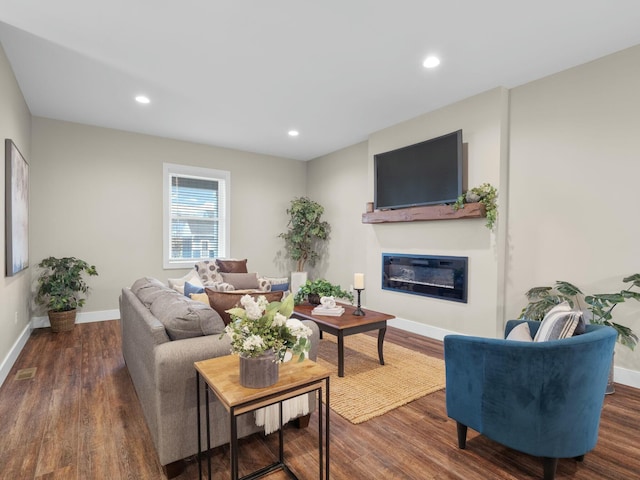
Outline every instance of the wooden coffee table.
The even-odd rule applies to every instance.
[[[342,305],[345,309],[345,313],[341,316],[333,316],[313,315],[312,311],[316,306],[308,304],[301,304],[295,306],[293,315],[301,319],[314,321],[318,326],[320,331],[328,333],[336,336],[338,341],[338,373],[339,377],[344,377],[344,337],[351,335],[374,330],[378,330],[378,352],[380,364],[384,366],[383,347],[384,338],[386,331],[387,321],[396,317],[391,315],[366,309],[362,309],[366,315],[362,316],[354,316],[355,307],[350,305]]]

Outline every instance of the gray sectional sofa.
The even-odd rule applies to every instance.
[[[219,336],[225,326],[222,319],[211,307],[186,297],[153,278],[140,278],[129,288],[123,288],[120,298],[120,306],[123,355],[144,413],[159,459],[169,477],[179,468],[181,459],[197,454],[197,413],[194,362],[230,354],[230,344],[228,338]],[[212,446],[222,445],[229,442],[229,415],[211,394],[211,418]],[[255,424],[253,412],[240,417],[238,425],[239,438],[263,430]],[[320,333],[314,322],[306,322],[312,330],[310,358],[315,361]],[[315,407],[315,399],[310,399],[311,412]],[[204,420],[201,431],[205,432]]]

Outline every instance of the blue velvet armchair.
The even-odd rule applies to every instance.
[[[587,324],[585,333],[565,339],[545,342],[528,342],[457,335],[447,335],[444,340],[444,351],[446,371],[446,403],[448,416],[457,422],[459,448],[465,449],[468,427],[505,446],[543,459],[545,480],[554,479],[558,458],[574,458],[580,461],[596,445],[601,411],[616,338],[616,331],[610,327]],[[513,328],[525,320],[510,320],[505,327],[505,338]],[[532,337],[537,332],[540,322],[528,322]]]

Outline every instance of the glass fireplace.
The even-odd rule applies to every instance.
[[[468,257],[395,254],[382,253],[382,289],[417,295],[428,296],[453,301],[467,303],[467,271]]]

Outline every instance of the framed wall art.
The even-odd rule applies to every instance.
[[[29,213],[29,165],[11,139],[5,139],[5,214],[6,276],[13,276],[28,267],[29,261]]]

